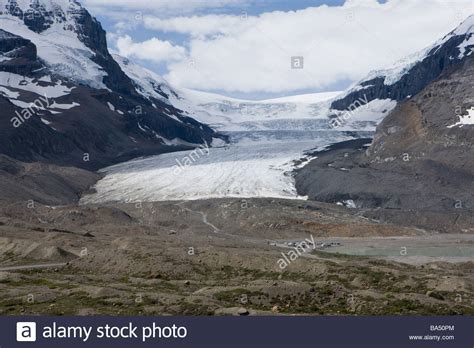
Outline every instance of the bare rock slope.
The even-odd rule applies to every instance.
[[[414,97],[402,103],[379,125],[373,143],[367,148],[356,143],[315,154],[319,156],[296,174],[297,188],[300,194],[308,195],[311,199],[332,202],[354,201],[357,207],[442,211],[451,210],[461,215],[468,214],[472,216],[474,209],[474,129],[471,112],[474,105],[474,91],[472,87],[474,72],[474,57],[466,57],[462,64],[446,69],[442,76],[430,84]]]
[[[71,167],[62,167],[39,163],[24,163],[0,154],[0,201],[15,202],[22,202],[25,206],[30,205],[32,208],[36,203],[40,203],[50,205],[61,205],[74,203],[78,201],[82,193],[87,190],[99,179],[99,175],[82,169]]]

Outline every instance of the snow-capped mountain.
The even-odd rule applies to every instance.
[[[73,82],[87,85],[93,88],[107,88],[115,89],[119,88],[119,81],[126,85],[126,78],[109,57],[105,35],[100,24],[77,2],[73,0],[0,0],[1,18],[1,29],[29,40],[37,47],[38,56],[52,73],[59,75]]]
[[[91,16],[87,10],[74,0],[0,0],[0,105],[2,105],[0,151],[10,156],[27,161],[41,160],[94,168],[142,154],[170,151],[169,145],[196,145],[210,143],[218,136],[211,128],[188,117],[163,99],[160,95],[144,95],[134,82],[121,68],[108,51],[105,32],[98,21]]]
[[[344,92],[315,94],[260,101],[241,100],[208,93],[171,87],[167,82],[155,74],[131,63],[124,67],[123,58],[115,57],[122,67],[140,88],[143,94],[157,98],[162,97],[167,101],[201,122],[211,125],[216,129],[226,132],[231,132],[251,130],[288,129],[306,129],[311,126],[321,129],[333,129],[350,131],[357,130],[375,131],[375,127],[396,107],[397,103],[415,95],[437,78],[450,67],[461,63],[464,58],[471,55],[474,44],[474,15],[467,19],[455,30],[429,47],[404,59],[391,68],[371,72],[367,77]]]
[[[346,110],[356,101],[364,96],[370,101],[376,99],[390,99],[398,102],[414,96],[449,68],[460,64],[464,59],[472,54],[474,47],[474,15],[471,15],[453,31],[432,45],[400,61],[393,67],[383,70],[373,71],[364,79],[356,84],[342,95],[332,102],[331,107],[337,110]]]
[[[138,92],[145,97],[159,99],[181,110],[190,117],[208,125],[221,132],[263,131],[272,130],[329,130],[336,128],[340,131],[345,130],[349,131],[356,130],[374,131],[377,124],[395,107],[396,103],[390,100],[374,100],[366,103],[361,99],[361,108],[350,110],[350,117],[336,127],[332,127],[331,119],[346,116],[345,112],[331,109],[331,102],[343,92],[338,91],[300,95],[264,100],[243,100],[206,92],[174,87],[160,76],[118,55],[114,55],[114,59],[118,62],[122,69],[133,81]]]

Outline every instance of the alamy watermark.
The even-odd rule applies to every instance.
[[[14,128],[18,128],[24,124],[28,120],[35,115],[40,111],[46,110],[50,105],[50,101],[46,95],[43,97],[39,97],[33,102],[29,104],[29,107],[25,108],[20,111],[15,111],[15,115],[10,121]]]
[[[200,159],[205,156],[209,156],[210,152],[210,148],[208,144],[206,142],[206,144],[199,147],[192,151],[181,159],[176,159],[177,164],[173,166],[173,174],[178,175],[179,175],[187,168],[191,166]]]
[[[366,106],[364,107],[368,108],[369,101],[366,95],[364,94],[363,98],[359,98],[351,104],[349,106],[342,114],[330,120],[330,127],[333,128],[337,128],[345,124],[347,120],[348,120],[354,116],[354,112],[361,107]]]
[[[316,245],[313,234],[311,237],[305,239],[305,240],[295,244],[295,245],[291,250],[286,253],[281,253],[282,257],[277,262],[280,269],[283,270],[287,268],[290,264],[304,254],[316,249]]]
[[[302,56],[295,56],[291,57],[291,68],[294,69],[303,69],[304,67],[304,57]]]

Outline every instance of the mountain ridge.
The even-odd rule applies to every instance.
[[[91,16],[87,10],[74,0],[36,0],[32,1],[0,0],[0,48],[0,103],[5,106],[0,119],[1,129],[0,152],[22,161],[43,161],[56,164],[77,166],[89,169],[96,169],[138,156],[179,150],[212,143],[215,138],[226,139],[207,126],[196,121],[161,98],[146,98],[138,92],[132,80],[121,68],[108,51],[105,31],[97,20]],[[88,162],[82,159],[87,154]]]
[[[435,70],[436,78],[429,74],[421,82],[431,81],[417,93],[398,101],[396,106],[377,127],[373,141],[362,145],[353,142],[313,154],[318,157],[296,173],[296,184],[299,195],[307,195],[314,200],[343,204],[350,201],[354,207],[365,209],[389,209],[413,212],[426,211],[440,212],[449,211],[459,216],[472,217],[474,184],[474,121],[472,117],[474,102],[474,91],[472,87],[474,72],[473,39],[472,16],[454,31],[443,38],[441,46],[437,44],[430,50],[431,56],[420,60],[392,87],[404,93],[411,91],[410,85],[402,85],[418,74],[422,72],[436,59],[443,64],[446,57],[458,57],[454,63]],[[347,103],[359,93],[367,93],[368,97],[384,95],[390,87],[384,84],[385,91],[370,85],[365,89],[350,92],[336,103]],[[469,232],[468,223],[464,221],[462,231]],[[468,35],[453,35],[468,31]],[[378,77],[379,84],[384,78]],[[448,232],[449,227],[442,227]]]
[[[345,110],[362,96],[366,96],[370,100],[377,98],[383,99],[388,98],[397,101],[401,101],[418,93],[427,85],[441,75],[443,71],[451,66],[459,64],[465,56],[471,54],[474,47],[474,15],[471,15],[465,20],[455,29],[432,45],[406,58],[400,62],[393,68],[370,72],[367,77],[357,83],[332,103],[331,108],[339,110]]]

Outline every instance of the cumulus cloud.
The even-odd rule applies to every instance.
[[[164,19],[148,16],[144,17],[144,23],[147,28],[167,32],[173,32],[192,35],[191,36],[196,37],[220,34],[231,34],[239,30],[238,28],[243,29],[249,25],[248,21],[243,23],[242,19],[247,19],[256,22],[256,18],[247,18],[244,11],[241,16],[227,15],[211,15],[201,16],[183,17],[183,16]]]
[[[127,35],[116,37],[116,46],[120,55],[126,57],[135,57],[139,59],[152,61],[156,63],[176,61],[184,59],[186,56],[186,52],[184,48],[180,46],[176,46],[167,41],[163,41],[156,38],[153,38],[149,40],[138,43],[133,42],[132,38]]]
[[[287,92],[306,89],[325,89],[340,81],[355,81],[364,77],[370,70],[388,67],[396,61],[431,44],[454,28],[465,18],[472,13],[472,0],[389,0],[383,5],[374,0],[349,0],[342,6],[332,7],[324,6],[286,12],[267,12],[258,16],[230,15],[183,16],[165,19],[151,16],[145,17],[144,24],[147,28],[161,32],[173,32],[190,35],[185,48],[166,44],[156,39],[136,44],[128,37],[122,38],[122,51],[145,59],[153,46],[162,47],[156,51],[165,51],[174,58],[167,59],[169,72],[166,77],[170,82],[184,87],[232,92]],[[291,69],[291,57],[304,57],[304,69]]]
[[[248,3],[248,0],[105,0],[83,0],[86,6],[98,9],[115,8],[152,11],[157,13],[164,14],[191,12],[199,9],[212,8],[218,8],[226,6],[243,6]]]

